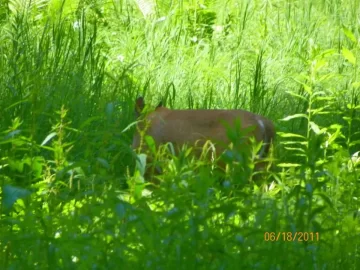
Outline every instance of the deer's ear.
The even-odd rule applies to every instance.
[[[141,96],[137,98],[135,102],[135,112],[136,116],[139,116],[143,110],[145,106],[145,103],[143,97],[141,97]]]

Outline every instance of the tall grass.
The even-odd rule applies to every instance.
[[[129,1],[8,1],[0,2],[0,269],[44,268],[127,269],[354,269],[360,268],[359,235],[360,126],[359,111],[359,23],[360,1],[204,1],[200,3],[183,1],[156,3],[153,12],[145,17],[138,7],[154,1],[133,2]],[[146,139],[163,173],[158,176],[158,187],[150,191],[144,178],[145,156],[130,149],[134,118],[134,99],[141,94],[153,105],[161,100],[170,108],[244,108],[267,116],[275,122],[278,134],[274,149],[274,166],[260,177],[266,182],[246,182],[252,172],[253,163],[245,158],[240,162],[236,151],[225,160],[228,164],[227,171],[219,173],[211,162],[194,158],[190,149],[185,149],[175,156],[167,147],[152,147],[150,138]]]

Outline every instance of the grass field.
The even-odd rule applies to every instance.
[[[360,0],[191,1],[119,0],[114,1],[94,0],[1,0],[0,8],[0,269],[319,269],[360,269]],[[169,108],[180,109],[245,109],[272,119],[276,127],[277,135],[271,157],[273,165],[260,176],[260,181],[248,181],[254,165],[245,160],[240,166],[233,160],[229,160],[229,170],[221,175],[221,183],[210,162],[192,157],[189,148],[174,157],[167,148],[154,149],[163,172],[158,178],[160,185],[155,189],[144,180],[144,156],[130,148],[135,128],[134,103],[137,96],[143,96],[151,109],[161,101]]]

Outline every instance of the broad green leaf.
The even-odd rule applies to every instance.
[[[348,29],[344,27],[342,28],[344,29],[342,29],[346,37],[347,36],[352,42],[356,43],[357,41],[357,40],[354,34]]]
[[[280,120],[283,121],[287,121],[298,118],[307,118],[307,115],[305,114],[293,114],[295,115],[291,115],[286,117]]]
[[[326,61],[323,59],[319,59],[315,61],[314,69],[316,72],[323,68],[323,67],[327,65],[327,61]]]
[[[305,137],[301,135],[292,133],[289,133],[277,132],[277,136],[278,135],[283,138],[288,138],[292,137],[305,139]]]
[[[360,87],[360,83],[358,80],[357,82],[354,82],[350,85],[354,88],[359,88]]]
[[[146,158],[147,158],[146,154],[145,154],[142,153],[137,155],[136,165],[136,169],[139,171],[141,176],[144,176],[145,172],[146,164]]]
[[[276,165],[278,166],[276,167],[285,168],[291,168],[300,167],[301,165],[302,164],[290,163],[281,163]]]
[[[297,151],[301,153],[305,153],[305,150],[301,148],[297,147],[298,148],[292,147],[283,147],[287,150],[292,151]]]
[[[357,64],[356,63],[356,59],[353,53],[349,50],[345,48],[343,48],[342,51],[342,53],[346,60],[347,60],[353,65]]]
[[[153,155],[154,154],[155,156],[156,152],[156,145],[154,140],[151,136],[147,135],[144,138],[147,145],[151,151]]]
[[[57,135],[56,132],[53,132],[49,134],[44,140],[41,144],[41,146],[43,146],[54,137]]]
[[[318,125],[315,123],[311,121],[310,120],[310,124],[309,122],[311,128],[314,132],[314,133],[318,135],[322,133]]]
[[[356,105],[352,104],[348,103],[347,106],[347,107],[349,110],[354,109],[355,110],[360,109],[360,105],[354,106]]]

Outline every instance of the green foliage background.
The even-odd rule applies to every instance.
[[[167,1],[39,0],[35,1],[1,0],[0,8],[0,269],[7,269],[221,269],[360,269],[360,188],[360,160],[359,153],[360,137],[359,70],[360,48],[360,0],[272,1]],[[159,178],[161,185],[149,192],[143,178],[143,155],[135,153],[130,147],[134,129],[134,99],[141,94],[148,103],[154,105],[161,100],[170,108],[244,108],[267,116],[274,121],[278,132],[274,152],[274,167],[260,176],[264,181],[255,184],[245,182],[251,172],[251,164],[239,164],[235,154],[229,161],[230,171],[221,175],[224,180],[221,184],[209,161],[193,159],[188,148],[175,157],[165,147],[155,150],[164,173]]]

